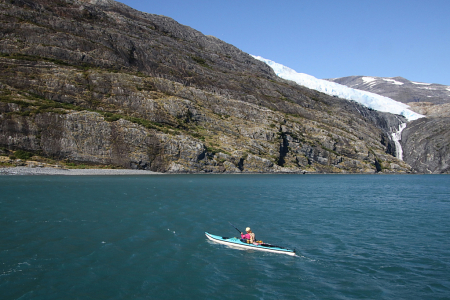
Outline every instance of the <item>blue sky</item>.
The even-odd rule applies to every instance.
[[[176,0],[154,1],[122,0],[121,2],[141,11],[170,17],[207,35],[212,35],[248,53],[261,56],[287,66],[299,72],[305,73],[322,79],[358,75],[389,77],[400,76],[413,81],[450,85],[450,0],[409,1],[397,0],[340,0],[276,1],[230,0],[224,1],[208,0],[188,1]]]

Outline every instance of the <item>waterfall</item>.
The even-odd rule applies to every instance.
[[[400,143],[402,131],[406,128],[406,123],[403,123],[399,125],[399,127],[398,131],[395,131],[391,133],[391,135],[396,147],[396,157],[401,160],[403,160],[403,153],[402,148]]]

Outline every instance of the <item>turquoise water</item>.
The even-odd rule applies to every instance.
[[[153,175],[149,176],[0,176],[0,299],[450,299],[450,175]],[[297,249],[298,257],[246,250],[231,249],[207,240],[203,232],[227,236],[237,236],[238,232],[228,222],[232,223],[240,229],[251,226],[258,239],[274,244]]]

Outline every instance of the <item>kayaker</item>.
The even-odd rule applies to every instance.
[[[255,234],[252,232],[250,227],[247,227],[246,230],[246,234],[243,234],[241,231],[241,239],[245,239],[247,241],[245,242],[252,243],[252,245],[255,241]]]

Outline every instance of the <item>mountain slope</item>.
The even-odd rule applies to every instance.
[[[83,163],[104,164],[166,172],[352,172],[360,173],[387,172],[411,172],[410,166],[394,157],[395,146],[388,131],[405,121],[401,117],[371,110],[356,103],[323,94],[277,77],[270,67],[233,46],[162,16],[142,13],[114,1],[48,0],[0,1],[1,35],[0,53],[0,143],[2,154],[13,156],[15,150],[24,150],[41,157],[49,157],[68,163]]]

